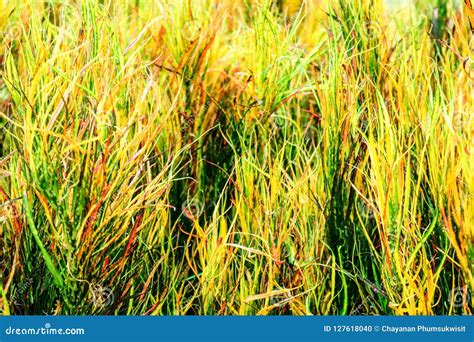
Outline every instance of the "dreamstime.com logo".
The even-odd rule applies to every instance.
[[[9,326],[9,327],[5,329],[5,334],[8,335],[85,335],[85,329],[81,328],[52,328],[50,323],[45,323],[44,327],[36,328],[17,328]]]
[[[448,296],[451,305],[456,308],[459,307],[463,307],[469,304],[471,298],[468,290],[467,287],[456,287],[449,292],[449,298]]]

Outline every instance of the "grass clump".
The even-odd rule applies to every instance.
[[[123,1],[66,0],[39,2],[16,0],[2,8],[0,111],[0,189],[1,313],[6,314],[245,315],[266,314],[306,315],[419,314],[437,315],[472,314],[474,239],[474,162],[472,36],[468,9],[455,2],[420,1],[408,8],[394,9],[381,0],[333,1]]]

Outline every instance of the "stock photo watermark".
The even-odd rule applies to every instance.
[[[357,212],[360,216],[361,218],[365,220],[374,218],[375,216],[374,209],[365,202],[365,201],[361,199],[357,201],[356,208]]]
[[[15,306],[19,306],[20,307],[25,305],[21,297],[23,296],[23,295],[33,283],[33,278],[27,278],[25,282],[21,283],[17,286],[17,290],[13,296],[12,295],[11,301]]]
[[[115,297],[113,292],[110,288],[101,286],[102,285],[97,284],[93,284],[90,286],[90,290],[92,299],[93,306],[97,308],[102,308],[110,306],[115,302]]]
[[[202,214],[204,210],[204,206],[201,202],[196,199],[191,199],[183,202],[181,209],[184,215],[188,218],[192,220],[195,220],[199,218]]]
[[[280,130],[284,128],[286,124],[287,117],[287,113],[285,109],[283,108],[279,108],[271,114],[270,119],[271,117],[271,123],[273,128],[277,130]]]
[[[438,116],[432,115],[427,115],[426,118],[421,121],[421,128],[428,134],[436,131],[440,127],[446,127],[452,132],[457,135],[459,134],[461,135],[466,132],[469,133],[472,125],[473,117],[469,112],[463,109],[458,109],[454,110],[450,109],[442,109]]]
[[[471,296],[469,291],[467,287],[466,286],[464,287],[458,287],[454,288],[450,291],[448,296],[449,300],[449,303],[455,308],[460,308],[470,304],[471,298]]]
[[[190,41],[192,41],[198,38],[201,32],[202,28],[202,22],[196,19],[192,20],[186,21],[182,27],[182,34],[184,39]]]
[[[370,20],[365,22],[363,26],[364,28],[363,33],[364,37],[368,40],[375,40],[379,38],[383,33],[385,29],[378,21],[372,21]]]
[[[2,41],[5,43],[7,42],[11,42],[20,38],[22,33],[22,26],[18,23],[8,23],[7,25],[1,32]]]
[[[11,220],[19,218],[21,215],[21,211],[19,207],[14,203],[22,198],[20,197],[19,197],[0,204],[0,223],[4,223]]]

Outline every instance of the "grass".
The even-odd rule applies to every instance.
[[[473,39],[468,8],[459,2],[421,0],[405,9],[396,9],[379,0],[336,1],[311,0],[293,1],[89,0],[48,1],[14,0],[1,3],[0,154],[0,249],[1,253],[0,312],[5,315],[58,314],[161,315],[441,315],[472,314],[474,278],[474,157]]]

